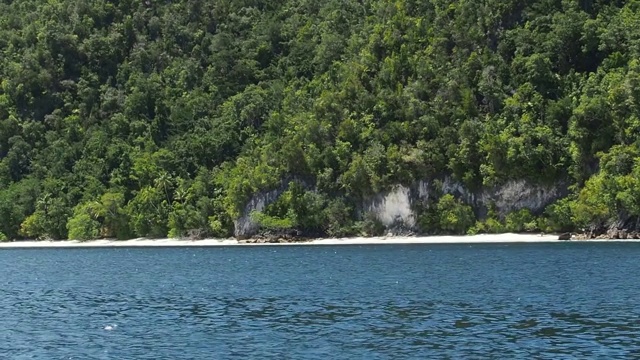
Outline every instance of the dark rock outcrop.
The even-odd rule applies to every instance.
[[[572,236],[572,234],[570,233],[564,233],[559,235],[558,240],[571,240]]]

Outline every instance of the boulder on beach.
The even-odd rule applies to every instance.
[[[572,236],[572,234],[570,233],[564,233],[559,235],[558,240],[570,240]]]

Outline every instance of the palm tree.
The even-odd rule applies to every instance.
[[[155,185],[159,190],[163,190],[165,193],[167,201],[167,204],[171,204],[171,202],[169,194],[169,188],[172,184],[173,180],[170,174],[166,172],[163,172],[159,177],[155,179]]]
[[[45,193],[41,198],[37,200],[36,205],[37,209],[42,209],[45,215],[47,215],[49,206],[50,205],[52,200],[51,197],[52,197],[51,193]]]
[[[191,195],[190,193],[190,189],[186,189],[182,187],[179,187],[175,192],[174,198],[178,201],[183,205],[187,202]]]

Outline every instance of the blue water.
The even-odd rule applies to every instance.
[[[292,359],[519,358],[640,358],[640,244],[557,244],[499,245],[314,246],[264,247],[107,249],[49,249],[0,251],[0,357],[4,359]]]

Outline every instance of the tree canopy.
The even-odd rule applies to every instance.
[[[579,0],[457,0],[283,0],[179,0],[174,2],[119,0],[8,0],[0,2],[0,240],[21,238],[86,239],[101,237],[228,236],[252,194],[287,186],[277,200],[252,217],[265,228],[294,228],[307,234],[346,235],[376,229],[357,213],[361,201],[396,185],[450,176],[471,189],[493,186],[524,178],[533,183],[568,183],[572,193],[537,215],[521,211],[507,218],[478,219],[461,201],[447,195],[423,211],[423,232],[489,231],[493,229],[562,230],[640,222],[640,1]]]

